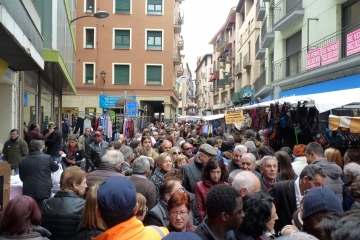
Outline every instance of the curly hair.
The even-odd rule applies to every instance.
[[[220,182],[225,181],[226,177],[227,177],[228,173],[227,169],[224,163],[222,158],[217,158],[213,157],[207,162],[203,168],[202,173],[202,179],[211,181],[210,172],[218,167],[220,167],[221,171],[221,176],[219,180]]]
[[[208,193],[205,204],[207,210],[207,214],[209,218],[215,218],[224,212],[230,214],[231,216],[234,212],[237,206],[237,198],[241,199],[239,191],[238,191],[234,188],[228,185],[220,184],[213,186]]]
[[[245,213],[245,216],[239,230],[244,233],[248,235],[257,237],[263,235],[267,231],[271,231],[266,227],[267,222],[271,219],[271,213],[273,201],[272,197],[266,193],[261,192],[253,195],[248,195],[243,198],[243,209]]]

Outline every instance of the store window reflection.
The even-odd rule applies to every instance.
[[[37,114],[36,115],[37,97],[38,93],[37,89],[38,89],[37,81],[27,75],[25,75],[24,88],[24,97],[23,95],[24,103],[23,113],[24,117],[23,119],[24,123],[24,127],[25,126],[27,126],[32,122],[37,122],[36,118]],[[26,135],[27,129],[26,127],[24,129]]]
[[[52,102],[52,95],[50,91],[43,87],[41,87],[41,111],[40,115],[42,120],[41,128],[41,132],[44,133],[44,132],[47,128],[48,122],[50,122],[54,120],[53,118],[52,120],[52,108],[51,110]]]

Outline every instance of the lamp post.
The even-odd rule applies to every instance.
[[[93,17],[101,19],[103,18],[107,18],[109,15],[109,13],[105,11],[99,11],[91,15],[87,15],[81,16],[71,20],[70,23],[70,24],[79,19],[89,17]]]
[[[308,52],[310,50],[309,47],[309,41],[310,35],[309,37],[310,31],[310,27],[309,25],[311,20],[319,21],[318,20],[320,19],[318,18],[308,18],[307,21],[308,25],[307,26],[307,48]]]
[[[105,83],[106,79],[105,81],[106,73],[103,69],[100,73],[100,75],[103,81],[103,84],[105,84]]]

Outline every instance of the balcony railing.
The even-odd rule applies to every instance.
[[[230,49],[226,54],[226,63],[231,63],[232,57],[231,59],[232,55],[232,49]]]
[[[258,0],[256,6],[256,20],[261,21],[262,21],[264,16],[266,12],[265,3],[264,4],[263,0]]]
[[[238,63],[236,66],[236,75],[239,76],[242,74],[242,68],[241,63]]]
[[[182,11],[179,11],[174,13],[174,32],[176,33],[180,33],[181,31],[181,26],[184,22],[184,16]]]
[[[224,47],[225,47],[228,42],[228,35],[225,31],[225,33],[222,33],[220,38],[216,44],[216,51],[220,52],[221,51],[222,51]]]
[[[274,40],[275,36],[275,35],[272,28],[273,22],[273,16],[267,16],[264,20],[262,25],[261,28],[261,44],[262,48],[268,48]]]
[[[213,73],[215,73],[219,71],[219,62],[217,61],[216,60],[213,64]]]
[[[225,85],[231,85],[232,79],[232,75],[228,74],[229,75],[225,75]]]
[[[284,29],[289,26],[304,15],[304,10],[302,7],[303,0],[282,0],[276,4],[273,9],[274,15],[274,29],[275,31],[279,31]]]
[[[243,68],[244,68],[246,69],[251,67],[250,56],[250,55],[248,52],[243,58]]]
[[[225,79],[219,79],[219,88],[221,88],[225,86]]]
[[[178,64],[177,77],[181,77],[183,74],[184,70],[182,64],[180,64],[179,66]]]
[[[174,65],[179,65],[181,62],[181,55],[178,49],[174,49],[173,59]]]
[[[261,49],[260,42],[260,36],[258,36],[258,37],[255,44],[255,59],[260,60],[265,56],[266,50],[262,48]]]
[[[266,72],[268,71],[264,70],[261,74],[256,80],[254,83],[254,90],[255,94],[264,86],[266,85]]]
[[[183,37],[179,38],[178,45],[179,50],[183,50],[184,48],[184,40],[181,38]]]

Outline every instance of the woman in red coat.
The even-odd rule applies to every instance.
[[[206,164],[203,168],[202,173],[202,180],[196,184],[194,192],[197,200],[199,213],[201,220],[204,218],[206,209],[205,204],[206,197],[211,187],[217,184],[229,184],[225,180],[228,174],[227,169],[222,159],[218,158],[211,158]]]

